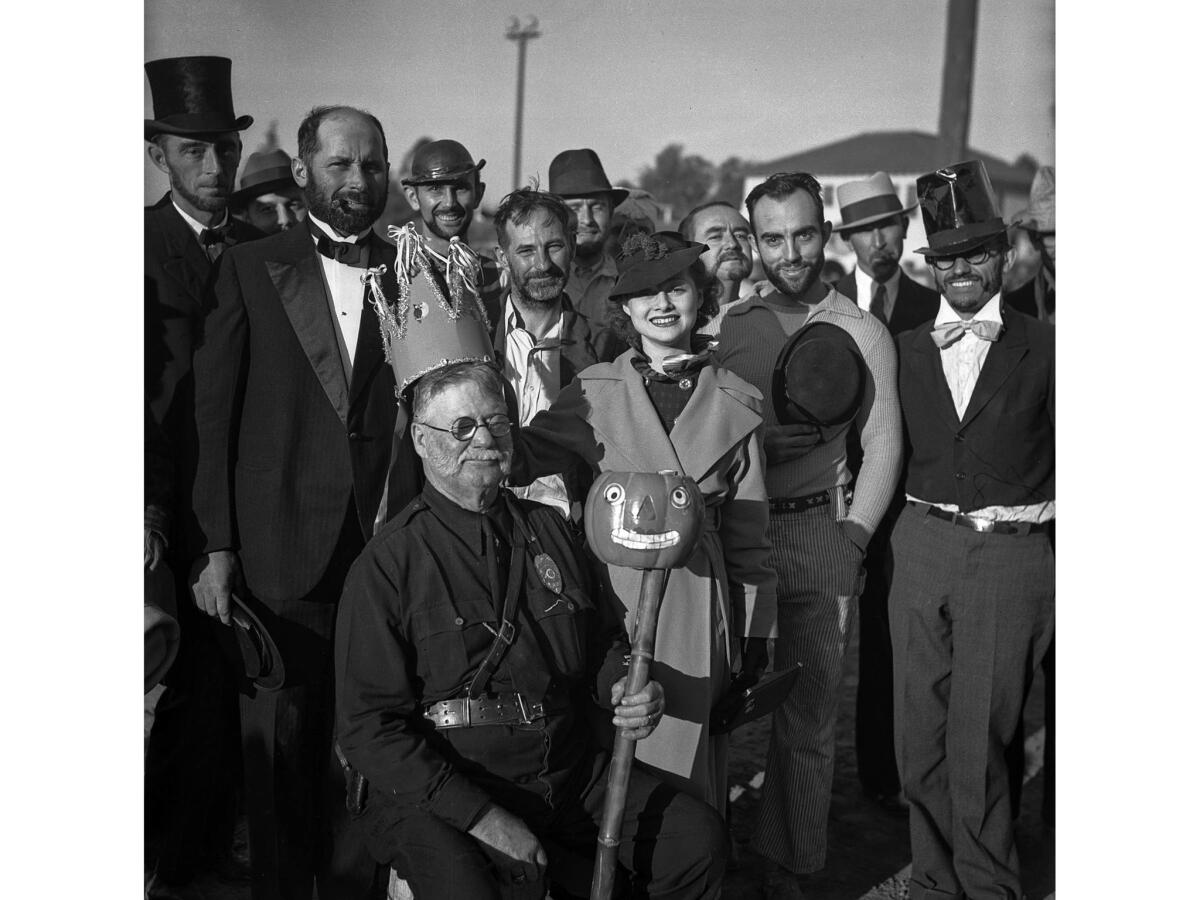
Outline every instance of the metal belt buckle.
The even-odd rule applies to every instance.
[[[542,717],[543,713],[543,705],[540,703],[526,704],[524,697],[519,691],[515,693],[520,714],[520,724],[526,725],[531,724],[537,719]]]

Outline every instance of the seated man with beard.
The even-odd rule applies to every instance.
[[[498,320],[493,322],[493,345],[506,379],[516,396],[518,424],[525,425],[540,411],[548,408],[577,373],[597,362],[609,362],[625,349],[613,333],[599,328],[573,309],[565,291],[574,249],[569,234],[570,213],[565,203],[553,194],[523,188],[504,197],[494,218],[498,238],[497,261],[509,275],[511,291]],[[518,497],[540,501],[578,522],[591,480],[589,469],[583,468],[541,478],[528,486],[514,489]]]

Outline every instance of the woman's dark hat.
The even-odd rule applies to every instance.
[[[161,133],[181,135],[242,131],[250,127],[254,120],[250,115],[235,116],[231,92],[231,59],[209,55],[158,59],[144,65],[152,94],[154,119],[144,120],[144,136],[147,141]]]
[[[240,206],[257,197],[297,186],[292,174],[291,165],[291,158],[282,148],[266,152],[253,152],[248,158],[242,175],[239,189],[231,195],[230,202],[235,206]]]
[[[772,378],[772,398],[777,418],[781,424],[809,424],[829,428],[839,427],[854,419],[860,408],[864,387],[864,363],[854,338],[844,329],[825,321],[817,321],[804,325],[786,342],[777,359]]]
[[[1006,228],[989,178],[982,162],[974,160],[955,164],[917,178],[917,193],[929,246],[914,251],[928,257],[958,256],[984,245],[997,236],[1006,234]]]
[[[627,296],[642,293],[654,288],[664,280],[686,269],[705,252],[709,249],[708,245],[685,240],[677,231],[662,231],[649,235],[635,234],[627,238],[616,261],[619,276],[609,295],[609,300],[618,300]]]
[[[236,595],[232,595],[231,620],[246,676],[258,687],[264,690],[276,690],[283,686],[285,675],[284,664],[278,648],[265,626],[248,604]]]
[[[571,198],[600,193],[608,193],[614,209],[628,197],[629,190],[612,187],[604,171],[598,155],[590,147],[562,151],[550,163],[548,192],[564,198]]]
[[[482,158],[476,163],[464,145],[456,141],[447,139],[428,142],[417,149],[413,157],[410,176],[400,180],[403,185],[412,186],[457,180],[464,175],[481,170],[487,162]]]

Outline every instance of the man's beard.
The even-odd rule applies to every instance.
[[[427,229],[433,234],[445,240],[449,240],[457,236],[464,239],[473,217],[473,211],[468,211],[461,207],[455,207],[447,211],[462,215],[462,221],[456,230],[450,232],[443,228],[436,219],[436,212],[428,218],[421,217]]]
[[[801,296],[806,293],[819,278],[825,261],[823,252],[820,257],[812,262],[803,262],[798,265],[793,266],[786,263],[779,263],[772,267],[766,267],[767,278],[780,294],[794,296]],[[792,270],[786,273],[781,270],[786,267]]]
[[[581,241],[577,231],[576,238],[576,260],[588,263],[598,259],[603,255],[606,245],[606,237],[600,231],[586,234],[588,242]]]
[[[201,197],[193,193],[177,180],[174,173],[170,173],[170,182],[172,190],[180,195],[192,206],[198,210],[210,213],[218,213],[224,211],[228,206],[232,185],[226,185],[220,196],[214,197]]]
[[[558,267],[552,264],[547,269],[529,272],[522,277],[514,280],[513,289],[516,296],[524,302],[532,306],[547,307],[555,305],[559,302],[566,285],[566,274]]]
[[[304,188],[304,194],[308,210],[343,236],[355,235],[366,230],[381,216],[386,206],[387,198],[387,187],[372,201],[372,192],[342,190],[333,199],[326,196],[318,185],[311,178]]]

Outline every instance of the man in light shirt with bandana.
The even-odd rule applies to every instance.
[[[1004,753],[1018,729],[1024,698],[1054,632],[1054,328],[1005,306],[1000,295],[1004,269],[1012,260],[1002,217],[983,164],[970,160],[918,178],[918,193],[930,246],[916,251],[926,256],[941,296],[938,316],[899,338],[899,392],[910,454],[904,487],[907,502],[893,533],[894,575],[889,603],[894,659],[897,754],[903,790],[910,807],[913,900],[956,897],[1001,898],[1022,896]]]

